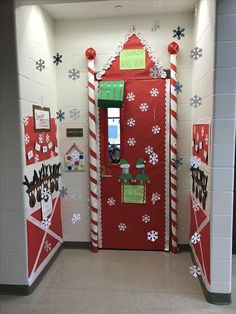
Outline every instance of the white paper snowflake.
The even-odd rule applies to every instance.
[[[159,201],[161,198],[160,194],[157,192],[153,193],[152,194],[151,201],[154,206],[155,204],[155,203]]]
[[[196,109],[197,108],[201,105],[202,105],[202,98],[196,95],[192,97],[191,97],[190,101],[190,105]]]
[[[44,218],[41,222],[42,225],[46,228],[48,228],[51,224],[51,219],[49,218]]]
[[[193,200],[192,205],[193,209],[195,212],[199,211],[199,206],[196,202],[196,201]]]
[[[145,148],[145,153],[149,155],[153,153],[153,147],[149,146],[148,146],[146,147]]]
[[[192,158],[191,156],[190,162],[190,166],[194,168],[198,168],[201,164],[201,161],[198,157],[194,156]]]
[[[161,129],[158,125],[154,125],[152,128],[152,133],[155,134],[159,134]]]
[[[69,73],[68,76],[69,78],[75,81],[76,80],[80,78],[80,71],[74,68],[73,68],[71,69],[70,69],[68,73]]]
[[[37,154],[35,154],[34,159],[35,163],[38,163],[39,161],[39,155]]]
[[[200,242],[201,235],[196,232],[192,235],[191,240],[191,242],[194,244],[198,244],[196,243]]]
[[[127,94],[127,97],[126,97],[128,101],[134,101],[135,97],[135,94],[132,92],[131,92]]]
[[[127,229],[127,225],[125,223],[121,223],[118,225],[118,229],[121,231],[125,231]]]
[[[110,206],[114,206],[116,201],[115,200],[113,197],[111,197],[107,199],[107,204]]]
[[[44,243],[44,248],[46,252],[50,252],[51,250],[51,244],[47,239]]]
[[[81,215],[79,213],[75,213],[74,215],[73,213],[72,219],[71,219],[73,224],[74,224],[80,221],[81,219]]]
[[[146,223],[150,222],[150,216],[146,214],[142,216],[142,220],[145,224]]]
[[[136,126],[135,125],[135,121],[136,123],[135,119],[131,118],[130,117],[127,121],[127,125],[130,127]]]
[[[41,192],[41,198],[45,200],[49,200],[48,199],[51,194],[50,189],[49,189],[45,187],[44,187]]]
[[[50,142],[50,138],[49,134],[46,134],[46,142],[49,143]]]
[[[154,230],[147,232],[147,239],[152,242],[155,242],[158,238],[158,232]]]
[[[71,110],[70,111],[70,118],[75,120],[79,119],[80,115],[80,110],[79,110],[75,108]]]
[[[137,143],[136,142],[135,138],[129,138],[127,142],[129,146],[133,146]]]
[[[196,61],[197,60],[202,57],[203,53],[202,55],[203,50],[202,48],[196,47],[195,48],[191,50],[190,55],[190,57]]]
[[[157,155],[154,151],[153,153],[149,155],[149,164],[150,162],[153,166],[154,165],[158,163],[158,153]]]
[[[43,136],[44,135],[40,133],[38,137],[38,140],[40,144],[42,144],[44,139]]]
[[[30,140],[30,136],[26,133],[24,136],[24,143],[25,145],[29,144]]]
[[[23,119],[23,123],[26,127],[28,125],[29,121],[29,117],[28,116],[24,116]]]
[[[156,88],[152,88],[150,91],[150,95],[153,97],[157,97],[159,93],[158,89]]]
[[[41,59],[37,60],[39,61],[35,61],[36,65],[36,69],[40,71],[41,72],[44,68],[45,70],[45,61]]]
[[[189,267],[190,273],[191,275],[192,273],[193,277],[197,278],[197,276],[201,275],[201,272],[199,267],[195,265]]]
[[[146,103],[141,103],[139,108],[141,108],[139,109],[143,112],[146,112],[148,109],[148,104]]]

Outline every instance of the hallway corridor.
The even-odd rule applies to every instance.
[[[97,254],[93,254],[88,250],[64,249],[54,263],[34,293],[30,296],[25,297],[19,296],[0,296],[0,314],[7,314],[103,314],[166,314],[170,313],[181,314],[199,314],[236,313],[236,256],[234,256],[233,263],[234,272],[233,277],[233,291],[232,295],[233,303],[227,306],[219,306],[208,304],[205,300],[198,279],[193,278],[189,273],[188,268],[192,263],[189,253],[183,253],[176,255],[160,252],[118,251],[101,251]]]

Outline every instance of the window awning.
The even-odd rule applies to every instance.
[[[125,82],[121,80],[117,81],[103,81],[99,82],[98,95],[98,107],[105,108],[121,108],[122,106],[124,95],[124,84]]]

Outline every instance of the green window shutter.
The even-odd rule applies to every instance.
[[[124,95],[124,81],[119,80],[121,81],[103,81],[99,82],[98,95],[98,107],[105,108],[121,108],[122,106]]]

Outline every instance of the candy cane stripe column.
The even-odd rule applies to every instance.
[[[177,230],[178,222],[177,201],[177,167],[175,162],[177,155],[177,151],[176,147],[177,141],[177,93],[175,89],[176,85],[176,75],[177,71],[176,60],[176,56],[179,50],[178,43],[173,42],[168,45],[168,51],[170,54],[170,77],[171,93],[170,97],[171,101],[170,112],[170,131],[171,135],[170,146],[170,178],[171,212],[171,249],[173,253],[177,253]]]
[[[92,48],[88,48],[85,53],[88,63],[88,106],[89,128],[89,150],[90,172],[90,195],[91,227],[91,231],[92,251],[97,253],[98,249],[98,213],[97,190],[98,179],[97,164],[97,143],[96,126],[95,103],[95,90],[94,67],[94,60],[96,56],[96,51]]]

